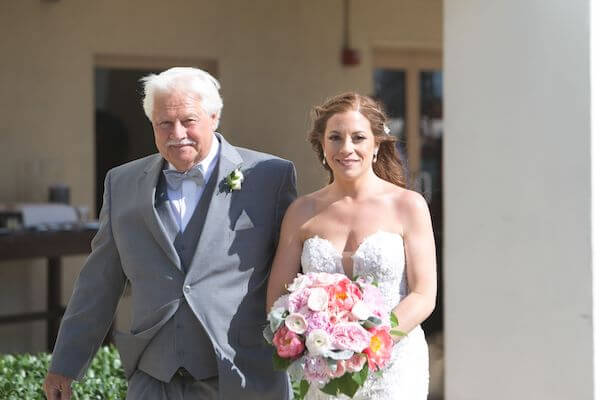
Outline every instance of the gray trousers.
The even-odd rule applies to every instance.
[[[126,400],[218,400],[218,377],[197,381],[190,378],[180,376],[176,374],[171,381],[167,383],[160,381],[141,371],[137,370],[131,377],[128,383],[128,387]]]

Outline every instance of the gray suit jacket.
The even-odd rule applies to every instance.
[[[283,214],[296,195],[294,166],[291,162],[250,150],[233,147],[217,133],[221,146],[216,188],[206,215],[204,227],[188,272],[184,274],[177,254],[154,207],[155,190],[164,160],[158,153],[115,168],[107,174],[99,230],[92,243],[92,251],[80,273],[62,322],[49,371],[80,379],[108,330],[127,280],[131,283],[132,305],[132,322],[130,332],[116,334],[115,338],[127,377],[135,371],[139,358],[150,341],[185,299],[209,335],[217,355],[221,399],[286,399],[289,391],[286,375],[272,370],[272,350],[263,343],[262,329],[265,319],[265,299],[266,285]],[[246,176],[240,191],[229,192],[224,178],[238,166]]]

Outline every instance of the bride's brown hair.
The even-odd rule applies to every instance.
[[[328,99],[324,104],[314,107],[312,111],[313,126],[308,136],[310,142],[320,161],[323,162],[324,158],[322,142],[328,120],[335,114],[351,111],[359,111],[369,122],[375,139],[375,143],[379,148],[376,161],[373,165],[373,170],[378,177],[401,187],[406,187],[404,172],[396,146],[397,137],[389,135],[385,131],[386,116],[382,106],[377,102],[369,97],[352,92],[347,92]],[[324,167],[329,172],[329,183],[333,182],[333,174],[331,168],[325,162]]]

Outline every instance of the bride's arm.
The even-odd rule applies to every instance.
[[[435,306],[437,287],[436,260],[436,252],[430,214],[425,200],[421,195],[411,191],[407,191],[403,195],[398,205],[405,222],[403,232],[409,293],[393,310],[398,320],[398,329],[404,332],[409,332],[428,317],[432,312]]]
[[[300,259],[303,241],[301,231],[301,227],[304,220],[303,216],[305,213],[307,203],[304,198],[297,198],[290,206],[287,210],[282,222],[278,244],[270,274],[267,288],[266,305],[267,314],[269,312],[274,302],[282,295],[286,292],[286,285],[292,281],[300,271]]]

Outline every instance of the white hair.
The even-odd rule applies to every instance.
[[[196,96],[200,98],[203,111],[209,115],[215,114],[217,118],[217,123],[220,118],[223,102],[219,93],[220,85],[218,81],[210,74],[198,68],[184,67],[174,67],[157,74],[151,74],[144,77],[140,80],[143,84],[144,92],[144,96],[142,101],[145,114],[152,122],[152,116],[155,96],[173,91],[178,91],[182,93]]]

